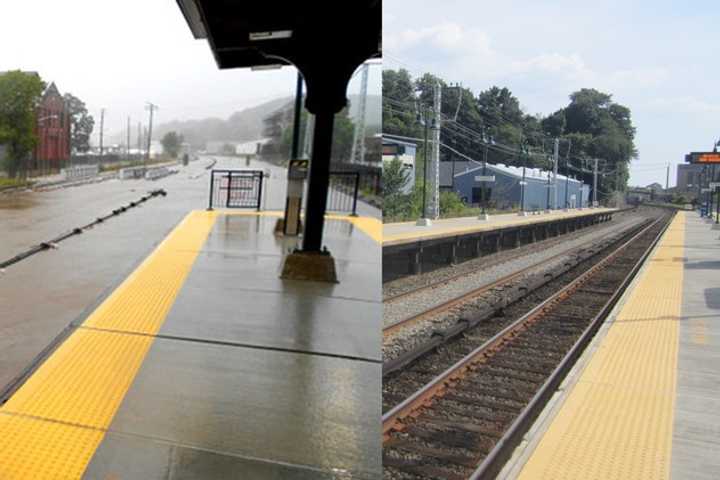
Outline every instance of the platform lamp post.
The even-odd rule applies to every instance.
[[[565,177],[566,175],[565,196],[565,206],[564,210],[567,211],[569,210],[569,204],[568,200],[569,190],[569,169],[570,171],[569,156],[566,160],[566,170]]]
[[[551,172],[552,171],[548,170],[547,190],[546,195],[547,193],[546,206],[546,213],[550,213],[550,201],[551,179]],[[552,162],[551,157],[548,157],[548,160]]]
[[[486,207],[488,202],[487,187],[487,183],[489,182],[487,174],[487,163],[489,144],[494,144],[494,139],[492,136],[488,138],[483,130],[482,139],[484,146],[484,150],[482,174],[483,180],[481,183],[481,195],[482,193],[481,212],[479,218],[481,220],[488,220],[489,216],[486,211]]]
[[[528,214],[525,210],[525,198],[526,176],[526,166],[529,156],[527,145],[523,142],[521,145],[521,156],[523,160],[522,171],[521,190],[520,209],[519,216],[525,216]]]

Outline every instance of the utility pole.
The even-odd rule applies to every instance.
[[[308,112],[306,118],[306,122],[304,136],[304,142],[303,151],[306,158],[310,158],[312,151],[312,142],[314,127],[314,115]]]
[[[424,128],[423,164],[423,178],[422,201],[422,215],[415,225],[420,226],[431,226],[431,222],[428,217],[427,212],[426,193],[427,195],[428,157],[428,139],[429,117],[427,108],[423,106],[423,111],[422,115]]]
[[[131,133],[131,120],[130,116],[128,116],[127,121],[127,152],[126,150],[127,158],[128,162],[130,158],[130,153],[131,143],[130,145],[131,139],[130,141]]]
[[[303,77],[298,69],[296,88],[296,95],[294,109],[293,133],[291,151],[291,159],[293,160],[298,158],[299,152],[299,148],[300,138],[299,140],[301,125],[302,102],[303,90]]]
[[[138,134],[137,141],[137,145],[138,155],[141,155],[142,149],[142,126],[141,122],[138,122],[137,129],[137,136]]]
[[[669,180],[670,168],[670,164],[668,161],[666,176],[666,187],[665,185],[666,192],[669,188]]]
[[[565,195],[565,207],[564,209],[566,212],[569,208],[568,196],[569,194],[569,173],[570,171],[569,156],[566,160],[566,174]]]
[[[153,115],[155,110],[159,107],[150,102],[146,102],[146,109],[148,109],[150,113],[149,116],[149,125],[147,141],[147,151],[145,165],[145,169],[147,169],[147,164],[149,160],[150,156],[151,143],[152,139],[152,133]]]
[[[354,136],[350,160],[351,163],[362,164],[365,162],[365,150],[366,120],[368,83],[369,69],[369,64],[363,64],[362,69],[361,85],[359,99],[358,117],[356,118],[356,122],[354,130]]]
[[[593,207],[597,206],[597,190],[598,168],[598,159],[594,159],[593,185]]]
[[[101,161],[102,163],[102,159],[104,150],[103,144],[104,126],[104,119],[105,109],[103,108],[101,109],[100,134],[100,142],[99,140],[100,152]]]
[[[442,90],[440,84],[436,83],[434,87],[434,105],[433,142],[432,159],[431,163],[432,167],[432,194],[430,204],[431,219],[438,219],[440,214],[439,195],[439,172],[440,150],[441,113],[441,94]]]
[[[553,177],[554,201],[553,208],[556,209],[558,208],[558,196],[557,179],[559,159],[559,138],[554,138],[554,143],[553,162],[554,160]]]

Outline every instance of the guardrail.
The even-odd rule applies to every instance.
[[[119,169],[118,176],[121,180],[134,179],[139,179],[144,177],[145,173],[145,167],[129,167],[127,168]]]
[[[208,209],[212,211],[213,207],[232,208],[250,208],[261,209],[262,190],[263,184],[264,172],[260,170],[211,170],[209,202]]]
[[[326,210],[330,212],[337,212],[350,213],[351,216],[357,216],[357,202],[359,190],[360,176],[360,172],[347,172],[331,171],[330,175]]]
[[[99,173],[99,165],[83,165],[81,166],[75,166],[64,169],[61,172],[65,179],[69,181],[74,180],[80,180],[97,176]]]

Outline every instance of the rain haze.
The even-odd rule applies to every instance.
[[[97,122],[91,142],[97,146],[98,140],[100,109],[105,108],[105,132],[108,137],[121,133],[130,115],[133,127],[140,121],[147,123],[146,101],[160,106],[155,118],[158,123],[170,121],[214,117],[226,118],[235,112],[278,98],[294,96],[296,70],[290,67],[269,71],[252,71],[248,69],[219,70],[206,40],[194,40],[175,0],[108,2],[77,0],[70,2],[54,2],[47,0],[27,0],[3,9],[0,31],[0,71],[18,69],[38,72],[46,83],[54,81],[62,93],[69,92],[83,100]],[[379,68],[370,68],[369,94],[379,94]],[[359,89],[359,79],[355,78],[349,88],[349,95]]]
[[[640,156],[631,163],[630,185],[665,184],[667,162],[671,164],[670,187],[675,183],[674,165],[684,162],[684,154],[691,151],[709,150],[720,135],[716,120],[720,110],[720,93],[717,88],[720,65],[717,61],[717,47],[707,40],[716,36],[720,15],[720,8],[716,2],[634,1],[577,2],[573,1],[535,2],[520,0],[506,2],[460,1],[421,4],[407,0],[396,0],[384,3],[384,68],[406,68],[415,76],[429,71],[449,82],[460,82],[477,93],[494,85],[508,87],[519,100],[527,113],[547,115],[567,105],[569,94],[582,88],[594,88],[613,95],[613,100],[630,108],[637,133],[635,141]]]

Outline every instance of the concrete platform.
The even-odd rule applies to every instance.
[[[544,479],[668,479],[715,479],[720,471],[720,241],[717,232],[694,212],[680,212],[627,293],[554,399],[533,427],[499,478]]]
[[[435,221],[431,227],[420,227],[412,223],[387,224],[383,225],[383,271],[383,282],[389,282],[405,277],[424,273],[499,252],[559,236],[600,223],[610,221],[619,210],[594,208],[570,211],[557,211],[526,216],[510,215],[500,215],[491,217],[489,221],[481,221],[474,217],[447,219]]]
[[[488,220],[480,220],[476,217],[467,217],[433,220],[431,226],[417,226],[415,222],[390,223],[383,226],[383,246],[394,245],[415,241],[436,239],[442,237],[463,235],[494,230],[502,228],[540,223],[549,221],[573,218],[601,213],[612,213],[618,209],[602,208],[585,208],[583,209],[573,209],[568,211],[556,210],[549,213],[528,214],[527,216],[521,216],[516,213],[512,214],[491,215]]]
[[[381,314],[379,222],[373,219],[328,218],[325,239],[338,264],[339,284],[302,283],[278,279],[284,254],[296,246],[296,239],[278,239],[272,235],[277,213],[197,212],[190,213],[154,252],[87,316],[0,409],[0,479],[54,478],[61,479],[195,479],[270,478],[295,479],[378,478],[381,474],[380,444]]]

